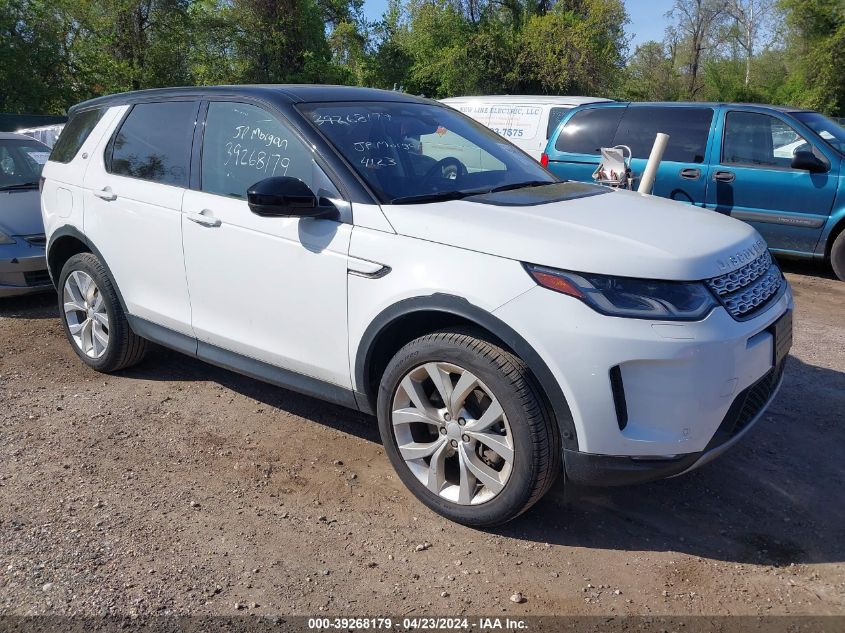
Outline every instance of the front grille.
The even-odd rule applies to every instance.
[[[43,234],[35,234],[23,236],[26,241],[31,245],[36,246],[46,246],[46,236]]]
[[[39,270],[37,271],[28,271],[24,272],[25,283],[29,286],[40,286],[50,284],[51,282],[48,270]]]
[[[736,319],[741,320],[752,316],[779,295],[784,286],[785,281],[779,268],[768,251],[766,251],[750,263],[732,272],[707,280],[708,285],[728,311]]]
[[[783,375],[786,360],[784,359],[774,367],[756,382],[741,392],[734,400],[706,450],[711,449],[729,440],[745,429],[748,425],[763,409],[774,393]]]

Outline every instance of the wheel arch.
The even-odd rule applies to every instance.
[[[51,235],[47,246],[46,253],[49,274],[54,284],[58,288],[61,272],[66,262],[76,254],[88,252],[96,256],[102,264],[115,291],[124,313],[128,314],[121,292],[108,265],[98,248],[80,231],[75,227],[66,225],[56,229]]]
[[[354,362],[354,372],[358,405],[361,410],[370,413],[375,411],[379,381],[389,361],[402,346],[414,339],[445,327],[456,326],[469,326],[482,329],[495,341],[511,351],[524,361],[538,382],[558,425],[563,448],[578,450],[577,434],[571,411],[560,386],[545,362],[527,341],[508,325],[490,313],[470,303],[465,298],[437,293],[433,295],[402,300],[385,309],[370,323],[359,343]]]
[[[845,229],[845,209],[843,211],[838,219],[834,223],[830,231],[829,231],[824,239],[824,257],[825,261],[829,261],[830,259],[833,244],[837,238]]]

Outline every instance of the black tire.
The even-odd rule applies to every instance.
[[[830,262],[834,272],[838,279],[845,282],[845,230],[842,230],[834,241],[831,247],[830,258]]]
[[[561,446],[557,426],[541,394],[539,386],[523,361],[500,346],[485,339],[483,333],[470,329],[437,331],[412,341],[399,350],[387,366],[379,388],[377,408],[380,433],[387,454],[398,475],[415,496],[434,511],[455,522],[476,527],[487,527],[502,524],[520,515],[540,499],[554,483],[561,470]],[[410,372],[428,362],[450,363],[472,372],[493,392],[501,405],[510,427],[514,450],[512,471],[503,489],[490,500],[474,505],[464,505],[445,499],[429,489],[413,474],[400,453],[393,428],[392,413],[394,397],[403,378]]]
[[[147,350],[148,342],[134,333],[130,327],[117,295],[104,266],[95,255],[88,253],[81,253],[73,256],[66,262],[59,277],[58,292],[60,314],[65,335],[76,353],[88,366],[100,372],[110,373],[135,365],[142,360]],[[75,271],[82,271],[92,278],[102,296],[108,320],[108,342],[102,355],[97,358],[93,358],[87,355],[74,340],[69,328],[68,320],[64,308],[64,290],[68,277]]]

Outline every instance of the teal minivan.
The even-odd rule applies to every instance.
[[[760,233],[774,253],[830,261],[837,276],[845,281],[845,128],[818,112],[762,105],[699,103],[633,103],[605,102],[576,107],[566,114],[549,140],[541,162],[562,179],[589,181],[599,161],[600,148],[626,144],[631,150],[633,174],[642,174],[657,132],[671,135],[654,186],[653,194],[705,207],[751,223]]]

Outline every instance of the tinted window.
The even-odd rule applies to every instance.
[[[209,106],[204,137],[202,163],[202,190],[206,192],[244,198],[249,187],[262,179],[274,176],[286,176],[299,178],[315,191],[314,163],[311,152],[292,132],[289,128],[268,112],[256,106],[232,102],[212,102]]]
[[[829,145],[840,152],[845,154],[845,127],[833,120],[817,112],[803,112],[794,114],[795,118],[802,122],[815,132]],[[845,118],[840,120],[845,122]]]
[[[552,135],[565,114],[571,109],[567,107],[553,107],[550,111],[546,134],[547,141]]]
[[[555,144],[555,150],[562,152],[589,154],[598,154],[601,147],[608,147],[612,145],[612,141],[622,115],[625,109],[621,107],[613,107],[609,108],[597,108],[584,110],[575,114],[566,124],[560,132]]]
[[[194,125],[198,105],[193,102],[178,101],[176,102],[140,104],[133,106],[111,143],[111,153],[109,161],[109,172],[175,186],[186,187],[188,183],[188,174]]]
[[[515,187],[531,181],[556,182],[555,178],[520,150],[482,125],[450,108],[422,103],[378,102],[355,102],[328,104],[303,104],[301,108],[316,130],[326,138],[346,159],[382,202],[397,204],[430,201],[432,197],[457,198],[483,192],[499,187]]]
[[[62,163],[69,163],[75,156],[93,129],[106,111],[102,109],[94,109],[81,112],[74,115],[63,129],[50,155],[49,160]]]
[[[722,154],[722,163],[785,168],[790,167],[795,150],[810,150],[811,146],[790,126],[779,119],[768,115],[749,112],[729,112],[726,117]]]
[[[714,111],[710,108],[670,107],[645,107],[629,106],[623,116],[613,141],[613,145],[621,144],[630,147],[634,158],[647,159],[653,146],[657,133],[662,132],[671,136],[662,160],[691,163],[703,163],[708,138]]]
[[[0,139],[0,190],[6,188],[37,187],[42,167],[50,151],[48,147],[35,140],[13,139]]]

